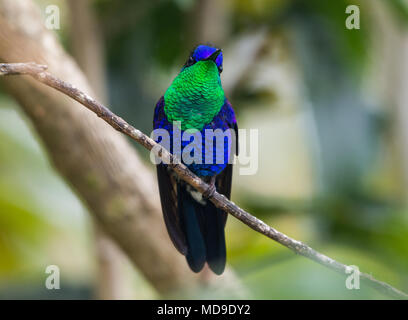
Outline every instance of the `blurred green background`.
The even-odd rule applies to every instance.
[[[150,133],[154,106],[184,62],[194,44],[210,42],[224,49],[223,84],[237,114],[240,128],[259,128],[259,169],[255,175],[241,176],[235,171],[232,199],[239,205],[279,230],[346,264],[357,265],[360,269],[403,290],[408,291],[408,141],[403,137],[408,120],[402,109],[407,106],[408,68],[408,31],[408,1],[400,0],[331,1],[321,0],[224,0],[166,0],[158,1],[94,0],[92,4],[105,54],[109,104],[113,111],[146,133]],[[16,103],[0,89],[0,298],[93,298],[96,263],[90,218],[79,200],[49,163],[44,148]],[[226,228],[228,260],[246,289],[244,298],[269,299],[379,299],[388,298],[362,284],[360,290],[346,290],[344,278],[311,261],[300,257],[230,217]],[[61,14],[61,29],[55,32],[67,50],[71,51],[72,24],[66,1],[37,0],[44,13],[47,5],[58,4]],[[132,288],[128,298],[158,298],[155,292],[127,261],[126,269]],[[61,270],[61,291],[48,291],[44,286],[46,265],[57,264]],[[360,30],[347,30],[345,9],[351,3],[360,7]],[[146,151],[135,145],[153,171]],[[218,298],[213,292],[201,292],[198,297]],[[229,297],[228,292],[219,297]]]

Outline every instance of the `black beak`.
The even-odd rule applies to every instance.
[[[222,51],[220,50],[222,49],[219,49],[217,50],[207,58],[203,60],[207,61],[210,60],[215,62],[216,59]]]

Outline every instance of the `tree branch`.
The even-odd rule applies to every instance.
[[[101,121],[85,108],[78,107],[77,102],[34,79],[28,76],[20,77],[0,77],[1,86],[19,103],[24,114],[28,119],[48,156],[49,161],[103,229],[127,255],[140,274],[159,294],[167,296],[183,294],[194,288],[204,285],[216,290],[220,288],[240,297],[246,296],[245,289],[229,267],[221,277],[214,276],[204,279],[201,274],[192,273],[185,262],[185,258],[179,255],[169,239],[162,216],[157,185],[154,175],[140,158],[137,152],[122,134],[110,129],[106,121]],[[38,6],[31,0],[0,0],[0,62],[18,62],[33,61],[48,66],[48,70],[56,77],[73,84],[93,97],[97,97],[84,75],[72,58],[62,48],[54,32],[46,28]]]
[[[158,157],[165,161],[177,174],[181,179],[192,186],[201,193],[208,191],[210,186],[193,173],[175,157],[164,148],[140,131],[129,124],[100,103],[74,86],[55,77],[46,71],[46,66],[40,65],[33,63],[0,63],[0,75],[29,75],[40,82],[57,90],[67,95],[80,103],[97,115],[118,131],[125,134],[152,152]],[[270,238],[293,251],[295,253],[301,255],[341,274],[345,275],[351,268],[317,251],[305,244],[288,236],[269,226],[265,223],[239,207],[222,195],[216,191],[210,199],[217,207],[232,215],[239,220],[247,225],[254,230]],[[365,283],[377,290],[389,296],[400,299],[408,299],[408,295],[403,292],[384,282],[378,280],[366,273],[360,273],[360,279]]]

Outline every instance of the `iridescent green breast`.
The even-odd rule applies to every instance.
[[[214,117],[220,110],[225,101],[225,97],[217,67],[215,63],[211,61],[200,61],[181,71],[175,79],[164,95],[165,104],[164,111],[169,121],[181,121],[181,130],[192,129],[202,130],[205,125],[211,122]]]

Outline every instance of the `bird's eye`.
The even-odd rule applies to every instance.
[[[221,74],[223,70],[223,66],[222,65],[218,67],[219,74],[220,72]]]
[[[190,56],[187,62],[187,66],[191,66],[192,65],[196,62],[194,58],[191,56]]]

